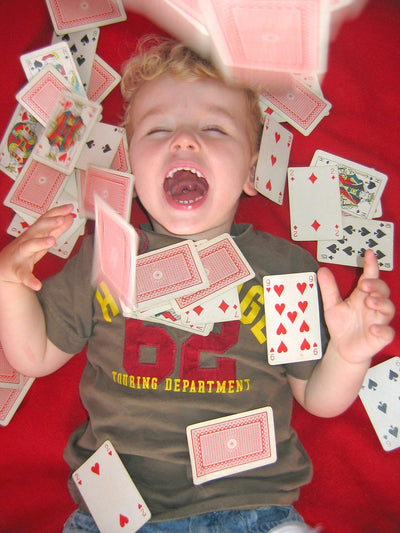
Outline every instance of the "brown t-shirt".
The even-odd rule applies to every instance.
[[[158,324],[124,317],[117,303],[103,282],[95,289],[90,284],[92,263],[93,241],[91,237],[85,239],[78,254],[68,262],[62,272],[46,281],[39,296],[46,315],[48,336],[55,345],[68,353],[79,353],[87,343],[87,363],[81,379],[80,390],[82,401],[89,414],[88,421],[73,433],[66,448],[65,458],[73,470],[80,466],[107,438],[113,443],[132,478],[150,509],[155,521],[175,519],[225,509],[246,509],[272,505],[289,505],[297,498],[299,487],[311,479],[312,466],[291,425],[292,399],[287,373],[304,380],[310,377],[315,361],[272,366],[267,363],[262,281],[264,275],[316,270],[317,264],[308,252],[293,244],[263,232],[255,232],[250,225],[234,225],[231,234],[256,273],[256,277],[239,288],[242,313],[241,321],[218,323],[207,337]],[[192,479],[185,429],[187,425],[257,408],[271,405],[274,415],[278,459],[277,463],[195,486]],[[174,243],[177,239],[147,231],[142,232],[143,251],[150,251]],[[323,327],[322,336],[324,346],[328,335]]]

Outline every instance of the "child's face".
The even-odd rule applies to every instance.
[[[134,96],[132,116],[132,134],[129,151],[135,180],[135,189],[153,224],[154,229],[159,232],[195,238],[210,238],[229,231],[242,190],[251,195],[256,194],[249,177],[257,156],[250,144],[247,101],[244,92],[226,86],[221,82],[209,79],[198,81],[179,81],[165,74],[144,84]]]

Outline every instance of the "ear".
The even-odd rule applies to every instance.
[[[255,180],[255,173],[257,164],[258,154],[258,153],[253,156],[252,160],[252,164],[249,171],[249,175],[243,187],[243,192],[249,196],[253,196],[257,195],[257,192],[254,186]]]

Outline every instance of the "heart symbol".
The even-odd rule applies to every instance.
[[[300,347],[302,351],[303,350],[307,350],[310,349],[310,345],[306,339],[304,339]]]
[[[289,312],[287,313],[288,317],[293,324],[297,316],[297,312],[295,311],[291,312]]]
[[[99,469],[100,471],[99,463],[97,462],[91,467],[91,470],[94,474],[99,475],[100,475]]]
[[[274,155],[271,155],[271,162],[273,167],[275,163],[276,163],[277,159]]]
[[[280,315],[281,315],[285,307],[285,304],[281,303],[283,304],[277,304],[276,303],[275,308]]]
[[[29,117],[27,112],[24,112],[22,115],[22,121],[27,121]]]
[[[284,286],[282,285],[274,285],[274,289],[278,296],[282,296],[281,295],[284,289]]]
[[[58,160],[61,162],[65,162],[65,161],[67,157],[67,152],[64,152],[60,157],[59,155]]]
[[[278,143],[280,139],[280,134],[277,132],[275,132],[275,139],[276,143]]]
[[[272,187],[271,184],[271,180],[269,180],[266,185],[266,189],[270,191],[271,191]]]
[[[299,301],[298,304],[299,307],[303,313],[304,313],[308,305],[308,302],[306,301]]]
[[[302,283],[297,283],[297,289],[301,292],[299,293],[303,294],[306,288],[306,283],[304,282]]]
[[[123,527],[127,524],[129,523],[129,519],[125,516],[121,514],[120,515],[120,526]]]
[[[276,332],[278,336],[279,335],[282,334],[286,334],[287,332],[286,328],[284,327],[282,323],[280,323],[279,327],[278,327]]]
[[[285,344],[282,342],[284,341],[282,341],[279,346],[277,350],[279,354],[280,353],[283,352],[287,352],[287,348]]]
[[[300,332],[309,331],[309,327],[307,323],[304,320],[300,327]]]

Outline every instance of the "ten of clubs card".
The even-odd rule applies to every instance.
[[[263,277],[267,343],[268,351],[268,362],[272,365],[319,359],[322,355],[321,344],[320,320],[316,274],[312,272],[298,273],[267,276]]]
[[[106,441],[90,458],[73,473],[73,479],[92,515],[101,533],[115,533],[123,531],[127,533],[133,533],[139,530],[150,518],[151,514],[147,506],[125,468],[122,462],[110,441]]]

